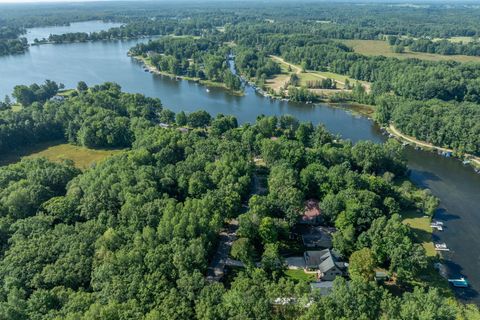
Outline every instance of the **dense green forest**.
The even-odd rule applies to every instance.
[[[122,93],[118,85],[110,83],[105,84],[86,89],[80,86],[84,91],[80,91],[65,101],[61,99],[48,101],[45,105],[41,100],[28,103],[18,112],[7,110],[0,113],[0,152],[6,152],[44,141],[59,139],[89,147],[130,147],[134,139],[134,133],[137,127],[142,127],[149,123],[156,122],[159,116],[158,111],[162,109],[159,99],[148,98],[141,95]],[[24,85],[17,88],[29,88]],[[30,88],[38,86],[33,84]]]
[[[160,100],[122,91],[120,86],[112,82],[91,86],[79,81],[77,88],[65,91],[62,84],[47,80],[41,84],[18,85],[0,104],[0,156],[44,142],[60,141],[89,148],[121,149],[118,154],[81,171],[70,161],[56,162],[30,158],[0,168],[0,319],[326,319],[478,319],[480,314],[476,306],[459,304],[433,267],[436,258],[429,257],[414,231],[403,221],[407,212],[433,216],[439,199],[409,182],[401,145],[393,139],[384,144],[342,141],[322,127],[300,122],[287,114],[280,117],[259,116],[255,123],[238,124],[236,117],[199,111],[176,113],[164,108]],[[286,70],[272,55],[300,67],[291,75],[281,95],[294,102],[316,101],[315,88],[338,92],[332,99],[375,105],[375,120],[384,125],[393,124],[405,134],[461,152],[480,155],[480,64],[359,55],[341,39],[388,39],[391,45],[419,52],[478,55],[478,42],[461,44],[427,39],[480,36],[480,8],[468,5],[428,4],[420,7],[383,4],[321,3],[203,3],[104,3],[57,5],[0,5],[0,56],[25,52],[29,48],[24,37],[27,28],[99,19],[124,23],[121,27],[93,33],[67,33],[36,41],[58,43],[125,39],[162,36],[136,45],[129,52],[162,73],[222,84],[233,91],[241,91],[244,79],[263,89],[268,81]],[[329,295],[286,271],[285,258],[305,252],[295,232],[308,200],[317,200],[325,227],[332,228],[332,247],[341,260],[349,263],[349,273],[337,278]],[[229,267],[227,275],[219,282],[206,277],[221,244],[220,232],[233,224],[238,225],[230,256],[241,266]],[[301,82],[299,75],[309,70],[332,73],[370,83],[368,90],[359,82],[340,89],[332,78]],[[374,280],[378,269],[389,275],[388,283]]]
[[[57,130],[52,140],[62,136],[73,143],[89,146],[127,146],[128,150],[82,172],[67,163],[52,163],[44,159],[29,159],[0,168],[0,314],[2,319],[336,319],[469,319],[479,315],[474,306],[463,306],[446,297],[444,292],[428,284],[421,275],[430,265],[423,248],[413,240],[411,229],[400,221],[403,210],[421,210],[431,215],[437,204],[436,199],[408,182],[398,183],[404,176],[406,169],[399,144],[393,140],[383,145],[366,142],[355,144],[338,140],[322,127],[299,122],[291,116],[259,117],[256,123],[239,127],[234,117],[220,115],[213,117],[202,111],[176,114],[162,108],[160,101],[133,94],[122,93],[118,85],[109,83],[89,88],[82,82],[76,91],[62,101],[35,102],[17,116],[31,116],[31,127],[8,133],[14,139],[51,121],[45,128]],[[289,235],[301,214],[304,199],[318,198],[328,225],[335,226],[334,246],[352,266],[351,279],[337,278],[332,293],[323,296],[303,282],[291,279],[283,272],[283,254],[291,242]],[[206,270],[215,251],[219,232],[225,222],[234,218],[239,220],[238,238],[231,252],[246,265],[223,282],[210,282],[205,279]],[[373,268],[383,267],[396,278],[396,289],[376,284],[372,279]],[[13,111],[2,111],[2,124],[15,127],[18,123]],[[258,195],[253,179],[260,174],[266,177],[266,192]],[[159,127],[160,121],[170,124],[170,128]],[[177,130],[185,125],[190,130]],[[263,165],[253,159],[262,159]]]

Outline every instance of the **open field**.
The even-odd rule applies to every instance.
[[[300,85],[305,86],[308,81],[320,80],[328,78],[334,80],[337,84],[338,89],[343,89],[345,84],[345,80],[348,79],[351,84],[354,84],[357,80],[350,78],[347,76],[331,72],[315,71],[311,70],[307,70],[303,73],[300,66],[290,63],[286,61],[280,57],[275,56],[271,56],[272,60],[280,64],[282,71],[282,73],[276,76],[271,79],[267,80],[267,86],[273,89],[277,92],[290,78],[291,74],[296,73],[300,79]],[[366,88],[368,92],[370,89],[370,83],[363,81],[358,81],[363,84]],[[328,90],[334,92],[336,90]]]
[[[386,41],[378,40],[340,40],[340,41],[353,48],[355,52],[369,56],[382,55],[382,56],[399,58],[400,59],[415,58],[424,60],[435,61],[445,61],[452,60],[460,62],[480,62],[480,57],[473,56],[457,55],[449,55],[451,56],[443,55],[426,53],[416,52],[394,53],[389,45]]]
[[[434,250],[434,246],[432,240],[432,229],[430,226],[431,218],[419,212],[415,211],[410,211],[402,214],[403,219],[403,223],[404,223],[410,226],[413,232],[415,241],[421,244],[425,249],[428,257],[433,257],[437,255],[436,251]]]
[[[85,169],[89,167],[94,163],[98,163],[110,156],[122,152],[122,150],[110,150],[92,149],[63,143],[61,140],[56,142],[41,143],[34,146],[26,147],[19,151],[13,152],[7,155],[3,155],[0,159],[0,165],[5,165],[19,161],[24,157],[28,158],[31,157],[44,157],[52,161],[59,162],[65,160],[72,160],[75,166],[80,169]]]
[[[458,37],[453,37],[446,39],[449,40],[451,42],[455,43],[459,43],[461,42],[465,44],[469,43],[473,41],[473,39],[472,37],[464,36],[456,36]],[[439,41],[445,39],[433,39]]]

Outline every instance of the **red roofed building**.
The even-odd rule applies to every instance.
[[[304,224],[316,225],[321,223],[322,222],[321,211],[319,207],[319,201],[314,199],[310,199],[305,202],[305,206],[304,211],[299,222],[299,223]]]

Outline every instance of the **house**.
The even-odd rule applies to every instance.
[[[333,228],[329,228],[321,226],[302,226],[302,228],[299,228],[302,239],[303,245],[308,249],[314,249],[318,248],[323,249],[327,249],[332,247],[332,234],[335,230]]]
[[[166,123],[159,123],[159,125],[161,128],[165,128],[165,129],[170,127],[170,125]]]
[[[319,203],[318,200],[312,199],[305,201],[305,204],[304,211],[301,217],[299,222],[300,224],[317,225],[321,223],[322,222],[321,211],[319,207]]]
[[[56,95],[54,96],[49,100],[56,102],[63,102],[65,99],[65,97],[60,95]]]
[[[305,251],[304,256],[306,269],[311,271],[318,270],[318,278],[324,281],[332,281],[338,276],[344,276],[348,265],[346,263],[339,261],[338,257],[329,249],[323,249],[325,250],[313,251]]]

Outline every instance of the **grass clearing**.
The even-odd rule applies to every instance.
[[[301,281],[311,282],[316,280],[316,278],[315,274],[305,273],[303,269],[289,269],[285,271],[285,275],[292,280]]]
[[[438,41],[447,40],[453,43],[462,43],[466,44],[474,41],[472,37],[464,36],[454,36],[456,37],[446,38],[436,38],[432,40],[434,41]]]
[[[353,48],[355,52],[369,56],[374,56],[379,55],[389,57],[393,57],[401,59],[413,58],[432,61],[445,61],[452,60],[460,62],[480,62],[480,57],[475,56],[455,55],[444,55],[407,51],[404,53],[394,53],[391,49],[390,45],[385,41],[381,40],[338,40]]]
[[[94,163],[99,163],[108,157],[124,151],[119,149],[91,149],[84,147],[67,144],[62,141],[53,142],[41,143],[34,146],[25,147],[20,150],[12,152],[7,155],[3,155],[0,159],[0,165],[5,165],[17,162],[24,158],[44,157],[55,162],[60,162],[66,160],[71,160],[78,169],[85,169],[89,167]]]
[[[72,160],[77,168],[84,169],[88,168],[94,163],[98,163],[109,157],[119,153],[124,150],[106,149],[90,149],[85,147],[77,146],[69,144],[60,144],[55,146],[51,146],[46,149],[36,153],[30,155],[27,157],[44,157],[52,161],[59,162],[65,160]]]
[[[403,219],[403,223],[409,225],[413,232],[414,238],[416,242],[421,244],[425,249],[428,257],[435,257],[438,253],[434,250],[434,246],[432,240],[432,234],[433,230],[430,226],[431,218],[415,210],[411,210],[403,213],[402,215]]]
[[[351,85],[359,82],[366,87],[367,91],[370,91],[371,84],[365,81],[359,81],[351,78],[347,76],[336,73],[324,71],[319,71],[307,70],[303,73],[300,66],[287,62],[281,58],[276,56],[271,56],[272,60],[280,64],[282,73],[267,81],[267,86],[273,89],[277,92],[290,78],[291,74],[296,73],[300,79],[300,86],[306,86],[307,82],[329,78],[337,82],[337,88],[340,90],[344,89],[344,85],[347,78]]]

